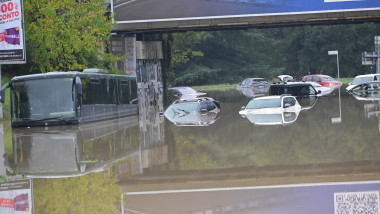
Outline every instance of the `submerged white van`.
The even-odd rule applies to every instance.
[[[347,92],[357,85],[360,84],[370,81],[379,81],[380,79],[380,74],[367,74],[365,75],[360,75],[356,76],[346,89]]]

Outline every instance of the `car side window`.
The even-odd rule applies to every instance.
[[[287,105],[289,105],[288,107],[293,106],[295,105],[296,101],[294,98],[290,97],[285,97],[283,100],[283,107],[287,107]]]
[[[309,86],[309,95],[315,95],[316,94],[316,90],[312,87],[314,86]]]
[[[312,81],[313,77],[311,76],[310,76],[306,78],[305,81]]]
[[[212,103],[214,102],[207,102],[207,111],[211,111],[215,109],[217,107]]]
[[[203,110],[207,110],[207,106],[206,102],[201,102],[200,105],[200,110],[202,111]]]
[[[313,76],[313,80],[311,81],[317,82],[321,82],[321,81],[320,77],[316,76]]]

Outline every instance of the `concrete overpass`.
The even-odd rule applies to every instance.
[[[307,0],[309,1],[301,0],[113,0],[112,4],[116,25],[113,31],[118,32],[131,33],[158,32],[195,30],[214,30],[226,28],[238,28],[280,26],[307,24],[342,23],[346,23],[372,21],[380,21],[380,1],[376,0]]]

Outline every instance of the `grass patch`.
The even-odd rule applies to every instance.
[[[340,78],[340,80],[339,81],[343,83],[343,84],[347,84],[351,82],[352,82],[353,78]],[[334,80],[338,80],[339,79],[336,79]]]

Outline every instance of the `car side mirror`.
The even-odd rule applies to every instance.
[[[321,90],[319,90],[318,89],[317,94],[321,94]]]
[[[284,108],[287,108],[291,106],[291,104],[289,103],[285,103],[284,106]]]
[[[2,88],[0,92],[0,99],[1,103],[4,103],[5,101],[5,93],[6,89],[11,85],[8,83],[6,83]]]
[[[76,111],[78,116],[81,116],[82,100],[82,96],[83,94],[82,89],[82,85],[80,77],[76,76],[75,79],[75,92],[77,96],[78,104],[77,109]]]
[[[241,110],[243,110],[247,107],[245,106],[243,106],[242,105]]]
[[[201,114],[206,114],[208,112],[207,109],[203,108],[204,109],[200,109]]]
[[[351,85],[351,81],[350,83],[347,84],[350,85]]]

